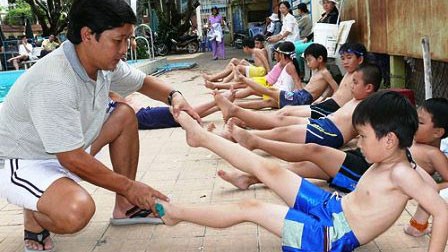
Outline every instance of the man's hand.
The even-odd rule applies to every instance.
[[[172,99],[172,107],[173,117],[176,119],[181,111],[185,111],[186,112],[193,118],[200,123],[201,123],[201,119],[197,112],[196,112],[184,98],[180,93],[174,93]]]
[[[136,181],[132,181],[131,185],[126,191],[125,195],[123,195],[130,203],[137,206],[142,209],[151,209],[153,213],[157,216],[157,213],[155,207],[155,200],[160,199],[164,201],[169,201],[169,198],[160,192],[143,183]]]

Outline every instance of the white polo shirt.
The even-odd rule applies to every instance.
[[[1,159],[54,159],[56,153],[60,153],[90,146],[99,134],[106,117],[106,111],[109,101],[109,91],[115,91],[124,97],[140,89],[146,76],[143,72],[131,67],[125,62],[120,61],[114,71],[98,71],[96,82],[89,78],[77,56],[74,45],[67,41],[52,53],[41,59],[21,76],[12,87],[7,96],[0,111],[0,168],[4,167]]]

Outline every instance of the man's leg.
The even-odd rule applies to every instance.
[[[238,106],[229,102],[223,97],[219,94],[215,94],[215,100],[218,106],[221,110],[225,119],[229,119],[231,117],[236,117],[240,119],[249,127],[257,129],[271,129],[275,127],[291,125],[302,123],[307,123],[307,120],[301,119],[297,117],[275,116],[275,112],[273,113],[262,113],[245,109]],[[242,103],[236,103],[239,105]]]
[[[191,207],[180,206],[165,202],[160,202],[163,206],[165,214],[162,218],[166,225],[175,225],[181,221],[185,221],[209,227],[218,228],[225,228],[244,222],[252,222],[260,225],[279,237],[281,237],[284,219],[289,209],[285,206],[271,204],[252,199],[236,203],[213,206],[189,206]]]
[[[285,169],[281,168],[279,164],[271,160],[261,157],[242,147],[223,138],[211,133],[204,129],[188,115],[182,111],[177,120],[186,131],[187,135],[187,143],[193,147],[203,147],[212,151],[230,163],[236,168],[247,173],[252,174],[279,195],[290,207],[294,205],[298,191],[302,182],[302,178]]]
[[[104,124],[100,134],[92,144],[91,149],[91,154],[96,155],[105,145],[109,145],[110,157],[114,171],[135,181],[139,155],[139,148],[138,125],[133,109],[123,103],[119,103]],[[127,210],[133,206],[122,196],[117,194],[113,213],[113,217],[117,218],[124,217]]]

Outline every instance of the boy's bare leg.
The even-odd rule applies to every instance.
[[[230,74],[224,78],[223,81],[225,83],[232,82],[234,79],[232,74]]]
[[[306,124],[298,124],[296,125],[285,126],[277,127],[272,129],[264,130],[252,130],[251,132],[256,135],[262,138],[279,141],[291,143],[305,143],[306,138],[307,126]]]
[[[229,89],[233,86],[234,89],[237,89],[246,87],[246,84],[245,84],[241,82],[237,82],[221,83],[212,82],[207,80],[205,80],[205,84],[204,85],[208,88],[213,90],[218,89]]]
[[[306,118],[311,117],[311,110],[310,105],[300,105],[296,106],[286,106],[277,111],[277,113],[276,114],[280,116],[291,116],[304,117]]]
[[[242,108],[247,109],[260,110],[266,108],[276,108],[278,107],[278,103],[273,99],[268,99],[270,100],[260,100],[250,101],[238,102],[235,104]]]
[[[218,106],[221,110],[226,121],[231,117],[236,117],[240,119],[249,127],[257,129],[273,129],[271,128],[287,125],[291,125],[300,123],[301,119],[297,119],[297,117],[275,117],[273,113],[261,113],[244,109],[229,102],[225,98],[218,94],[215,95],[215,100]]]
[[[243,190],[247,189],[252,185],[261,183],[261,181],[253,175],[239,171],[240,170],[229,171],[219,170],[218,175],[224,180],[230,183],[236,187]],[[322,168],[313,163],[308,161],[303,162],[295,163],[288,165],[287,169],[300,176],[304,178],[313,178],[317,179],[328,180],[330,177],[324,172]]]
[[[239,89],[236,93],[235,97],[238,99],[240,99],[245,98],[251,95],[256,95],[256,92],[252,89],[248,87],[244,87],[246,88]]]
[[[231,63],[229,63],[224,70],[218,73],[212,75],[204,74],[203,73],[203,77],[205,80],[212,81],[217,81],[226,77],[232,72],[234,65]]]
[[[259,94],[267,95],[275,99],[279,97],[280,91],[281,90],[275,89],[271,89],[260,85],[250,78],[243,76],[235,67],[233,70],[234,80],[237,81],[241,81],[245,83]]]
[[[187,133],[187,143],[193,147],[202,147],[207,148],[226,160],[236,168],[247,173],[252,174],[275,192],[286,202],[288,206],[293,206],[302,181],[301,177],[294,175],[291,171],[281,168],[279,164],[271,160],[261,157],[238,145],[209,132],[204,129],[186,113],[182,112],[177,119]]]
[[[165,214],[162,218],[166,225],[174,225],[182,221],[186,221],[205,226],[216,228],[225,228],[244,222],[252,222],[262,226],[277,236],[281,237],[284,219],[288,211],[288,207],[279,205],[271,204],[252,199],[236,203],[214,206],[195,206],[185,207],[166,202],[160,202],[163,206]]]
[[[211,101],[207,102],[194,106],[193,107],[194,111],[198,113],[201,118],[213,113],[219,110],[219,107],[216,106],[216,103],[214,99]],[[219,95],[221,95],[230,102],[233,102],[235,99],[235,94],[236,92],[231,85],[230,89]]]

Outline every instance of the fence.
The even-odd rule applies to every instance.
[[[424,74],[423,61],[422,59],[408,58],[406,61],[406,88],[414,90],[417,104],[421,104],[425,97]],[[433,93],[433,97],[443,97],[448,98],[448,82],[446,77],[448,76],[448,63],[437,61],[432,61],[431,65],[433,81],[432,86]]]

